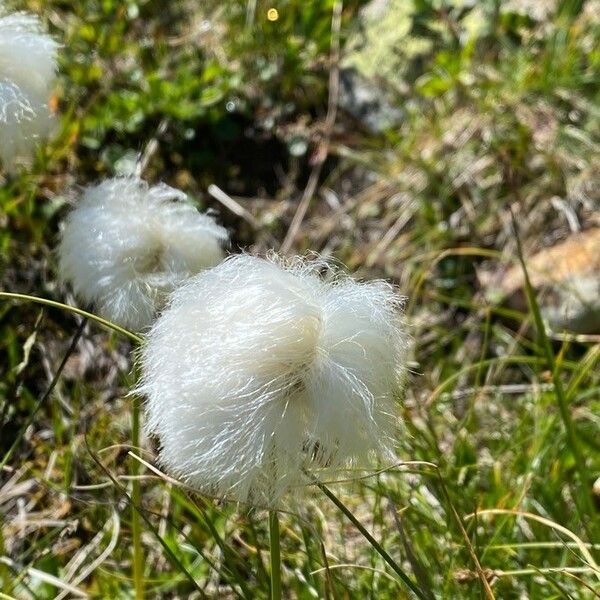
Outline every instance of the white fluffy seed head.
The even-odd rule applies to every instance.
[[[146,182],[134,177],[107,179],[98,185],[87,188],[77,206],[67,217],[58,251],[61,278],[71,283],[76,294],[88,304],[94,305],[102,316],[125,327],[138,331],[149,326],[175,286],[188,277],[217,264],[224,258],[223,246],[228,240],[227,232],[211,216],[199,213],[188,201],[185,193],[163,184],[151,187]]]
[[[142,354],[143,379],[139,391],[146,395],[147,430],[160,438],[160,461],[168,470],[202,492],[262,506],[275,506],[287,491],[306,484],[305,470],[315,467],[336,470],[350,466],[366,466],[373,453],[391,459],[399,421],[396,406],[406,364],[407,341],[401,316],[402,299],[390,285],[382,282],[360,283],[320,261],[297,259],[288,262],[273,255],[267,260],[240,254],[191,279],[173,293],[169,305],[150,330]],[[325,266],[327,278],[320,276]]]
[[[0,158],[6,170],[13,170],[18,164],[29,162],[35,146],[42,139],[48,136],[53,126],[53,115],[49,108],[48,103],[57,68],[57,52],[58,44],[48,35],[43,32],[38,18],[34,15],[26,13],[15,13],[0,17]]]

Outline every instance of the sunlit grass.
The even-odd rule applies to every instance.
[[[530,239],[547,245],[569,233],[565,216],[550,205],[550,197],[562,197],[581,225],[597,222],[594,164],[598,162],[598,23],[567,2],[561,14],[541,22],[486,6],[480,39],[465,41],[459,7],[442,14],[426,1],[414,36],[430,36],[431,53],[413,58],[395,99],[407,114],[397,129],[372,137],[341,114],[319,190],[295,242],[297,248],[331,253],[363,277],[390,277],[407,296],[414,346],[406,397],[401,399],[405,433],[398,439],[399,464],[369,473],[348,472],[348,481],[323,482],[345,508],[341,509],[309,481],[303,501],[278,514],[282,598],[590,598],[599,593],[598,498],[592,496],[592,482],[600,476],[600,344],[596,336],[549,335],[531,289],[529,306],[510,307],[486,297],[476,275],[481,268],[498,272],[519,258],[507,207],[513,205],[527,252]],[[133,349],[142,339],[76,307],[55,282],[54,255],[58,218],[74,187],[113,173],[155,137],[159,147],[148,166],[148,178],[176,183],[207,203],[206,185],[216,182],[253,216],[247,223],[223,210],[235,235],[234,247],[264,249],[281,243],[302,192],[311,157],[281,157],[297,141],[318,144],[326,103],[332,3],[280,2],[277,22],[267,22],[268,3],[208,3],[191,20],[182,4],[159,10],[150,2],[28,1],[29,8],[46,13],[51,27],[64,41],[59,99],[63,127],[53,144],[40,154],[35,172],[5,181],[0,193],[0,597],[24,599],[88,596],[106,598],[145,597],[268,598],[272,590],[268,512],[198,496],[156,469],[153,441],[132,434]],[[251,127],[280,144],[243,157],[233,156]],[[359,3],[344,2],[342,38],[357,24]],[[82,319],[87,320],[73,354],[60,366]],[[397,235],[383,239],[399,223]]]

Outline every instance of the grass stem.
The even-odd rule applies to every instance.
[[[315,484],[352,523],[367,540],[376,551],[418,598],[422,600],[427,600],[427,598],[379,543],[360,522],[350,510],[344,505],[342,501],[323,484],[314,479]]]
[[[271,600],[281,600],[281,568],[280,545],[280,538],[279,521],[277,512],[273,510],[269,512],[270,553],[271,583]]]
[[[0,291],[0,298],[25,301],[52,307],[68,312],[79,315],[89,320],[93,321],[106,328],[114,331],[128,338],[138,345],[142,342],[142,338],[126,329],[99,316],[76,307],[41,297],[17,293]]]
[[[133,505],[131,510],[133,547],[133,574],[136,600],[142,600],[144,597],[144,562],[143,549],[141,539],[141,524],[139,514],[135,507],[141,505],[141,485],[139,477],[140,465],[139,461],[134,460],[131,467],[132,483],[132,503]],[[132,410],[132,447],[137,450],[140,444],[140,416],[141,402],[140,398],[136,396],[133,401]]]
[[[591,531],[596,532],[595,522],[596,514],[594,509],[591,485],[592,478],[587,469],[585,460],[580,448],[576,430],[572,417],[567,397],[560,374],[560,370],[555,357],[551,342],[547,334],[542,316],[526,265],[515,215],[511,210],[512,223],[517,246],[518,257],[523,273],[525,290],[539,340],[544,352],[547,365],[551,373],[558,409],[565,428],[567,444],[573,457],[576,471],[582,488],[579,496],[583,510],[591,520]],[[574,504],[578,505],[576,497]],[[585,518],[581,520],[585,523]]]
[[[0,474],[23,439],[28,428],[32,424],[37,413],[41,408],[50,398],[57,384],[69,358],[75,350],[80,339],[87,322],[85,317],[79,325],[66,352],[49,385],[45,393],[43,394],[30,411],[27,421],[15,438],[8,450],[0,461]]]

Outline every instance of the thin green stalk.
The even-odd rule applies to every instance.
[[[262,581],[266,584],[269,579],[269,576],[265,567],[263,560],[263,555],[258,535],[255,524],[251,513],[250,512],[247,516],[248,523],[250,532],[252,537],[252,541],[256,549],[257,574]]]
[[[139,513],[135,507],[141,505],[141,486],[139,478],[140,468],[140,461],[134,460],[131,467],[132,483],[132,511],[131,515],[132,523],[133,551],[133,574],[136,600],[142,600],[144,597],[144,563],[143,548],[141,540],[141,525]],[[140,398],[136,396],[133,401],[132,408],[132,447],[137,451],[140,444],[140,411],[141,403]]]
[[[207,564],[216,572],[227,581],[234,593],[240,598],[251,598],[250,592],[241,575],[238,571],[235,565],[235,559],[242,560],[241,556],[232,548],[226,545],[222,538],[219,534],[212,519],[204,514],[199,506],[191,497],[174,487],[170,490],[177,503],[182,505],[186,510],[190,511],[196,520],[205,524],[223,555],[224,561],[219,565],[215,564],[188,534],[184,533],[173,521],[168,518],[166,519],[170,526],[181,534],[195,549]]]
[[[482,585],[482,589],[485,595],[488,600],[495,600],[494,594],[486,575],[476,554],[467,532],[464,526],[461,518],[453,503],[439,468],[436,468],[438,478],[443,495],[456,522],[466,545],[468,551],[473,562]]]
[[[305,574],[308,582],[316,591],[319,587],[312,572],[316,570],[317,568],[314,563],[313,556],[311,551],[310,538],[309,533],[306,526],[302,525],[301,527],[302,537],[305,547],[306,551],[307,563],[307,571]]]
[[[157,529],[152,522],[146,515],[141,505],[133,502],[132,497],[107,468],[103,464],[97,456],[92,450],[88,442],[87,436],[84,436],[84,443],[89,454],[94,462],[111,481],[116,489],[124,496],[145,523],[149,532],[152,534],[162,547],[168,559],[174,567],[176,567],[189,581],[201,598],[207,598],[206,594],[180,560],[168,544],[159,533]]]
[[[4,591],[8,591],[9,577],[9,572],[8,568],[4,563],[0,562],[0,579],[1,589]],[[0,513],[0,555],[6,555],[3,532],[4,522],[4,516]]]
[[[269,512],[270,553],[271,583],[271,600],[281,600],[281,568],[280,545],[280,536],[278,514],[275,510]]]
[[[422,600],[427,600],[427,598],[404,572],[381,545],[368,531],[336,495],[332,493],[325,485],[318,481],[313,479],[314,483],[353,524],[387,563],[418,598]]]
[[[557,366],[551,342],[547,334],[541,314],[526,266],[517,224],[514,214],[511,212],[513,227],[517,245],[517,251],[524,278],[525,289],[529,306],[533,316],[538,336],[544,352],[548,367],[551,372],[558,408],[566,432],[567,442],[575,461],[575,467],[583,490],[580,496],[585,511],[593,523],[596,515],[593,505],[593,500],[591,486],[591,476],[588,472],[584,458],[580,449],[575,428],[560,374],[560,370]]]
[[[593,346],[586,354],[580,363],[580,367],[573,376],[566,391],[567,401],[570,401],[575,395],[581,384],[591,371],[595,368],[596,364],[600,359],[600,346]]]
[[[61,309],[81,316],[88,319],[96,322],[106,328],[110,329],[127,337],[134,342],[138,344],[142,343],[142,338],[122,327],[94,314],[72,306],[44,298],[23,294],[0,291],[0,298],[26,301]]]
[[[409,562],[416,579],[424,594],[429,600],[436,600],[431,588],[431,580],[428,571],[417,557],[410,544],[405,528],[396,508],[396,504],[389,493],[387,493],[388,504],[399,533],[401,541],[403,545]]]
[[[227,545],[217,529],[211,518],[202,511],[199,506],[191,502],[192,505],[199,518],[205,523],[216,543],[223,553],[224,564],[230,572],[234,581],[238,584],[242,592],[240,596],[246,598],[251,598],[251,593],[242,575],[236,566],[236,560],[242,560],[241,556],[234,549]],[[234,590],[233,582],[230,584]]]

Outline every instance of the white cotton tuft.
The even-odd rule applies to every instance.
[[[406,365],[407,343],[401,312],[403,299],[385,282],[360,283],[323,262],[296,258],[288,262],[273,255],[267,260],[240,254],[187,281],[172,294],[169,305],[150,330],[141,356],[143,375],[139,391],[146,395],[147,431],[159,436],[161,465],[187,483],[205,493],[262,506],[275,506],[286,492],[307,482],[304,470],[316,467],[333,471],[352,466],[365,466],[374,454],[391,460],[399,425],[397,403]],[[327,266],[326,279],[319,273]]]
[[[35,15],[19,12],[0,17],[0,158],[5,168],[13,171],[18,164],[29,162],[36,145],[50,134],[53,126],[53,115],[48,104],[57,69],[57,54],[58,44],[48,35],[43,32],[39,20]]]
[[[149,326],[175,286],[185,279],[217,264],[224,258],[223,246],[228,240],[227,232],[211,216],[199,213],[188,201],[183,192],[162,184],[151,187],[145,182],[135,177],[107,179],[98,185],[87,188],[77,206],[67,217],[58,251],[61,278],[71,283],[77,296],[90,305],[94,305],[102,316],[125,327],[138,331]]]

